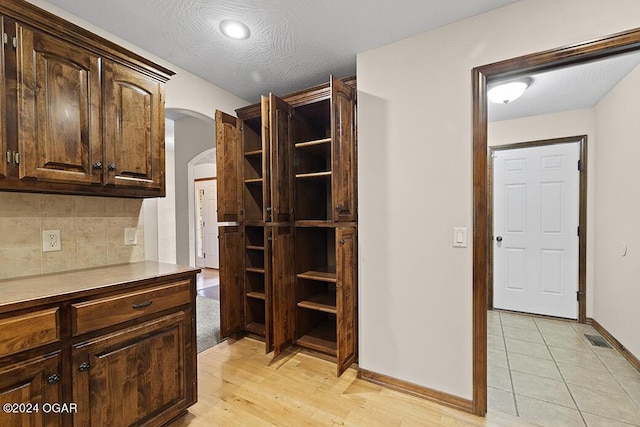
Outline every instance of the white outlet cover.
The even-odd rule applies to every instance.
[[[124,242],[125,246],[130,246],[137,245],[137,229],[135,228],[125,228],[124,231]]]
[[[43,252],[61,251],[61,241],[60,230],[43,230],[42,233]]]

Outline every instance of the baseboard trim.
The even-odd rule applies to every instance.
[[[625,348],[615,337],[593,318],[587,318],[586,323],[591,325],[604,337],[635,367],[640,372],[640,360],[634,355]]]
[[[473,414],[473,402],[469,400],[443,392],[421,386],[402,380],[360,368],[358,370],[358,378],[395,390],[409,394],[429,400],[439,404]]]

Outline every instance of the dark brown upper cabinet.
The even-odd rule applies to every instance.
[[[0,166],[0,191],[22,191],[126,197],[159,197],[165,195],[164,120],[164,85],[174,73],[115,44],[22,0],[0,1],[1,30],[3,44],[0,56],[0,148],[2,155]]]
[[[103,159],[100,117],[101,92],[100,75],[100,57],[57,38],[19,24],[17,28],[18,80],[18,145],[21,158],[19,164],[19,179],[25,180],[52,181],[85,184],[101,184]]]
[[[354,91],[351,87],[332,76],[331,81],[331,133],[333,150],[332,163],[332,190],[333,196],[334,222],[354,222],[356,218],[356,153]]]
[[[165,186],[164,177],[164,127],[163,86],[156,80],[114,62],[105,60],[103,64],[104,122],[105,162],[106,184],[117,186],[146,188],[164,191]]]
[[[240,219],[240,200],[241,188],[239,182],[241,176],[240,171],[240,162],[241,148],[239,143],[240,139],[240,131],[238,123],[238,119],[220,111],[216,111],[216,146],[217,202],[217,216],[218,222],[238,222]]]

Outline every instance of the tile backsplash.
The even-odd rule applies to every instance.
[[[121,263],[141,261],[145,259],[142,203],[142,199],[130,199],[0,192],[0,279],[71,270]],[[60,230],[61,251],[42,253],[42,230]],[[124,228],[137,228],[137,246],[124,246]]]

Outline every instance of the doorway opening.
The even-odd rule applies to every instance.
[[[490,273],[492,266],[489,254],[491,249],[491,225],[489,211],[489,190],[488,126],[487,85],[500,80],[515,79],[532,73],[558,69],[640,51],[640,28],[582,43],[580,43],[474,68],[472,72],[473,96],[473,240],[473,412],[478,415],[485,415],[487,408],[487,342],[488,292]],[[627,340],[634,340],[634,335],[626,333],[625,325],[607,313],[607,321],[624,332]],[[627,269],[632,267],[627,261],[623,267]],[[622,268],[606,270],[616,273]],[[609,198],[610,194],[603,193],[603,199]],[[629,303],[625,300],[620,303],[625,306]],[[608,235],[602,234],[603,239],[609,239]],[[613,299],[608,296],[606,303]],[[599,324],[594,320],[593,325]],[[607,209],[604,204],[602,210]]]

